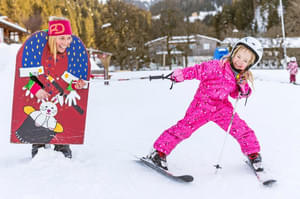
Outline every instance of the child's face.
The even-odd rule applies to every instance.
[[[239,49],[238,51],[232,59],[233,64],[236,69],[243,71],[251,64],[252,57],[254,56],[252,52],[248,50],[244,49]]]
[[[56,46],[57,52],[62,53],[64,53],[67,47],[69,47],[72,40],[72,36],[70,35],[59,35],[61,36],[57,36],[56,41]]]

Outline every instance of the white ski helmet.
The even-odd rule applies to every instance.
[[[255,59],[254,63],[247,68],[247,70],[251,67],[255,66],[259,63],[262,58],[263,54],[263,49],[262,45],[256,38],[252,37],[248,36],[250,37],[245,37],[236,42],[231,52],[230,56],[232,56],[232,54],[237,47],[239,45],[243,45],[245,46],[252,51],[255,55]]]
[[[296,62],[296,57],[291,57],[290,60],[292,62]]]

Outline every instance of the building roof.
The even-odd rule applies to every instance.
[[[278,38],[257,38],[262,44],[263,48],[281,48],[282,46],[282,40],[284,40],[280,37]],[[289,48],[300,48],[300,37],[286,37],[286,47]],[[225,38],[222,42],[222,44],[233,45],[240,39],[238,38]]]
[[[24,28],[14,23],[8,21],[6,16],[0,16],[0,25],[1,23],[13,28],[22,32],[27,33],[27,30]]]
[[[182,36],[174,36],[170,39],[169,44],[187,43],[188,41],[192,43],[195,42],[197,37],[215,41],[216,42],[224,45],[228,45],[232,46],[241,38],[230,38],[232,37],[225,38],[222,42],[221,40],[203,35],[197,34],[198,35]],[[265,38],[259,37],[261,38],[257,38],[262,44],[263,48],[282,48],[282,39],[281,37],[275,38]],[[286,37],[286,47],[289,48],[300,48],[300,37]],[[146,46],[151,45],[157,42],[162,41],[166,41],[167,36],[165,36],[150,41],[145,44]]]
[[[183,51],[179,51],[174,49],[173,51],[172,49],[170,53],[173,55],[176,54],[183,54]],[[163,54],[167,55],[169,53],[166,51],[159,51],[155,53],[158,55],[163,55]]]
[[[221,41],[215,38],[203,35],[197,34],[198,35],[182,36],[175,36],[171,37],[170,41],[169,42],[170,44],[175,43],[187,43],[188,39],[189,39],[190,42],[195,42],[197,37],[200,38],[211,40],[216,42],[221,43]],[[146,46],[149,45],[150,45],[159,41],[166,40],[167,36],[163,36],[165,37],[161,37],[150,41],[145,44]]]

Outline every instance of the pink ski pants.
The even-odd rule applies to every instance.
[[[194,132],[200,127],[210,121],[214,122],[226,131],[229,125],[233,112],[233,108],[229,101],[224,101],[216,106],[212,106],[211,108],[207,108],[207,104],[201,104],[200,100],[194,99],[187,111],[185,117],[176,124],[163,132],[158,139],[154,142],[154,148],[159,151],[169,155],[174,148],[183,140],[188,138]],[[237,140],[240,145],[242,152],[247,155],[252,153],[259,152],[260,148],[259,143],[255,135],[253,130],[249,128],[247,124],[236,113],[234,117],[230,132],[229,133]]]

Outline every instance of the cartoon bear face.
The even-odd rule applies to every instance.
[[[40,110],[42,114],[50,117],[54,117],[57,113],[58,109],[57,111],[57,107],[54,103],[47,101],[46,103],[44,100],[40,106]]]

